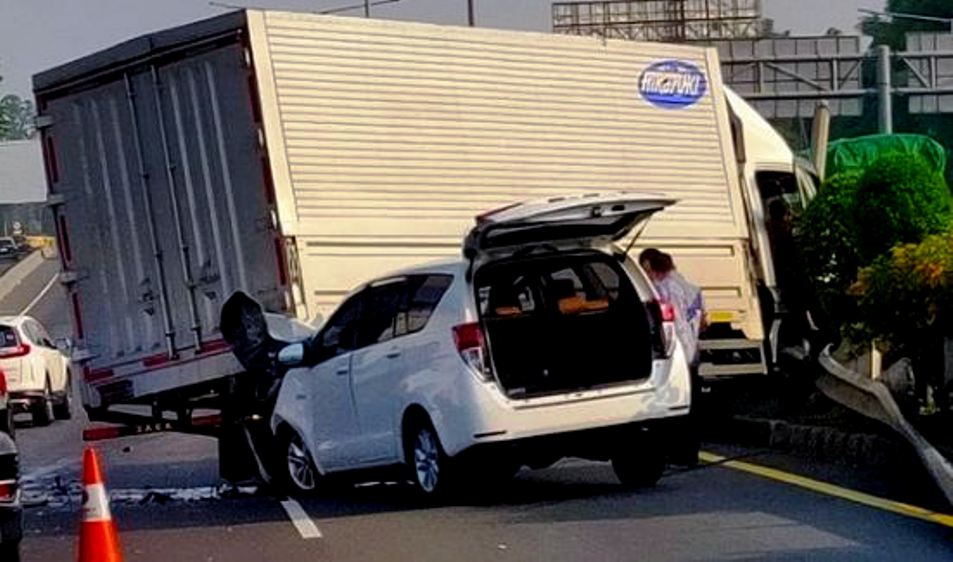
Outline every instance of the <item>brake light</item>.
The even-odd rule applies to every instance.
[[[671,357],[675,347],[676,339],[675,323],[676,313],[674,306],[666,301],[653,301],[649,303],[651,315],[653,319],[653,329],[655,338],[654,347],[654,357],[657,359],[666,359]]]
[[[8,390],[5,373],[0,369],[0,396],[3,396],[7,394]]]
[[[13,503],[17,498],[17,492],[18,488],[16,480],[4,480],[0,482],[0,503]]]
[[[474,322],[455,326],[452,329],[455,345],[465,363],[478,374],[483,381],[491,381],[491,376],[485,360],[485,338],[479,323]]]
[[[8,348],[0,348],[0,358],[4,359],[20,357],[28,355],[32,349],[27,343],[19,343],[16,347]]]

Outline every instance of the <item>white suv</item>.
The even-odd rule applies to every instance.
[[[687,421],[691,394],[689,370],[673,333],[671,307],[659,302],[644,273],[615,243],[673,201],[657,197],[625,193],[544,200],[516,205],[482,216],[465,240],[463,259],[411,269],[369,283],[349,295],[314,338],[282,348],[277,361],[288,368],[277,399],[271,425],[281,445],[280,475],[294,492],[314,490],[322,474],[383,467],[403,468],[423,495],[441,494],[469,468],[481,480],[492,474],[512,474],[522,466],[541,468],[567,456],[610,461],[623,484],[651,485],[661,476],[667,453],[693,446]]]
[[[70,419],[72,415],[72,396],[70,382],[69,358],[56,347],[44,327],[33,318],[26,316],[0,317],[0,369],[5,373],[10,402],[16,411],[30,411],[35,426],[47,426],[55,419]]]

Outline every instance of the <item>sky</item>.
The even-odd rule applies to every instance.
[[[212,5],[206,0],[0,0],[0,95],[12,93],[31,98],[31,76],[35,73],[110,46],[143,33],[158,30],[220,14],[226,10]],[[762,0],[764,15],[775,20],[775,30],[790,30],[795,34],[822,34],[832,26],[851,33],[859,20],[858,8],[882,9],[886,0]],[[477,25],[485,27],[549,31],[551,24],[551,0],[475,0]],[[466,0],[401,0],[396,3],[372,8],[374,17],[456,24],[466,24]],[[254,7],[314,11],[362,3],[361,0],[222,0],[231,4]]]

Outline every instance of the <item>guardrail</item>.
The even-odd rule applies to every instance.
[[[840,364],[831,354],[831,347],[827,346],[818,359],[823,368],[822,375],[816,384],[825,395],[846,407],[865,416],[879,421],[889,426],[910,443],[921,461],[949,502],[953,505],[953,465],[914,428],[905,418],[886,386],[879,381],[875,381]]]

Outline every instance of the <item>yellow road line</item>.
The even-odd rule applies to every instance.
[[[846,500],[893,513],[942,525],[953,528],[953,515],[936,512],[923,508],[882,498],[780,470],[740,461],[728,460],[724,457],[708,452],[702,451],[699,455],[700,460],[707,463],[718,463],[719,465],[799,487],[823,494]]]

